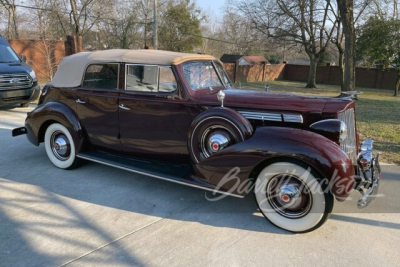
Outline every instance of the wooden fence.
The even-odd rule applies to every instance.
[[[284,64],[265,65],[239,66],[235,64],[225,64],[225,68],[232,81],[237,82],[258,82],[280,80],[285,80],[303,82],[307,82],[309,73],[309,66],[304,65]],[[361,87],[383,89],[394,89],[398,73],[396,70],[386,70],[362,68],[356,68],[356,86]],[[323,84],[340,85],[341,79],[340,70],[338,66],[317,66],[317,84]]]

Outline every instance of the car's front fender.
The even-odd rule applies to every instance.
[[[29,141],[35,145],[38,146],[43,140],[46,128],[53,123],[59,123],[65,126],[70,132],[78,152],[81,147],[83,142],[83,134],[81,125],[77,116],[75,112],[71,108],[64,104],[60,102],[56,101],[51,101],[53,102],[48,102],[39,106],[29,113],[25,122],[25,126],[27,130],[27,136]]]
[[[200,177],[207,177],[207,182],[219,186],[226,191],[241,195],[248,193],[237,187],[236,181],[232,180],[221,185],[222,178],[234,168],[237,167],[241,170],[236,175],[242,184],[256,177],[257,168],[275,160],[295,160],[300,161],[309,165],[317,171],[322,177],[327,179],[330,183],[330,189],[337,199],[342,200],[346,198],[354,186],[354,167],[351,161],[347,155],[337,144],[321,135],[305,130],[281,127],[270,127],[266,126],[257,128],[253,136],[245,141],[231,146],[203,161],[195,167]]]

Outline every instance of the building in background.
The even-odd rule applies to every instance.
[[[264,65],[270,65],[269,61],[263,56],[259,56],[251,55],[253,56],[238,55],[224,54],[220,59],[224,64],[228,63],[232,64],[232,63],[236,64],[240,66],[251,65],[263,64]]]

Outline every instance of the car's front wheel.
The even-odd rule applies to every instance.
[[[333,197],[329,190],[327,190],[319,178],[317,173],[308,166],[302,164],[286,162],[278,162],[267,166],[260,172],[257,178],[254,191],[256,200],[260,210],[267,219],[276,226],[289,231],[298,233],[307,232],[314,230],[321,226],[328,218],[333,206]]]
[[[57,167],[63,169],[71,169],[77,166],[77,162],[75,146],[73,139],[70,133],[67,128],[62,125],[58,123],[54,123],[49,126],[46,130],[44,139],[46,152],[51,162]]]

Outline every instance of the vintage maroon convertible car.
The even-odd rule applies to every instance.
[[[67,57],[62,62],[53,80],[44,87],[37,108],[28,114],[25,126],[14,130],[13,135],[27,134],[29,141],[37,146],[44,141],[47,155],[55,166],[65,169],[76,167],[79,159],[92,161],[149,176],[207,190],[226,195],[242,197],[253,190],[260,210],[268,220],[279,227],[295,232],[306,232],[316,229],[325,222],[332,210],[334,198],[342,202],[354,188],[363,193],[358,203],[359,207],[366,207],[376,194],[380,177],[379,155],[373,156],[371,139],[360,145],[355,123],[355,102],[349,99],[308,97],[274,93],[263,90],[248,90],[234,89],[220,61],[210,56],[148,50],[110,50],[108,51],[86,52]]]

